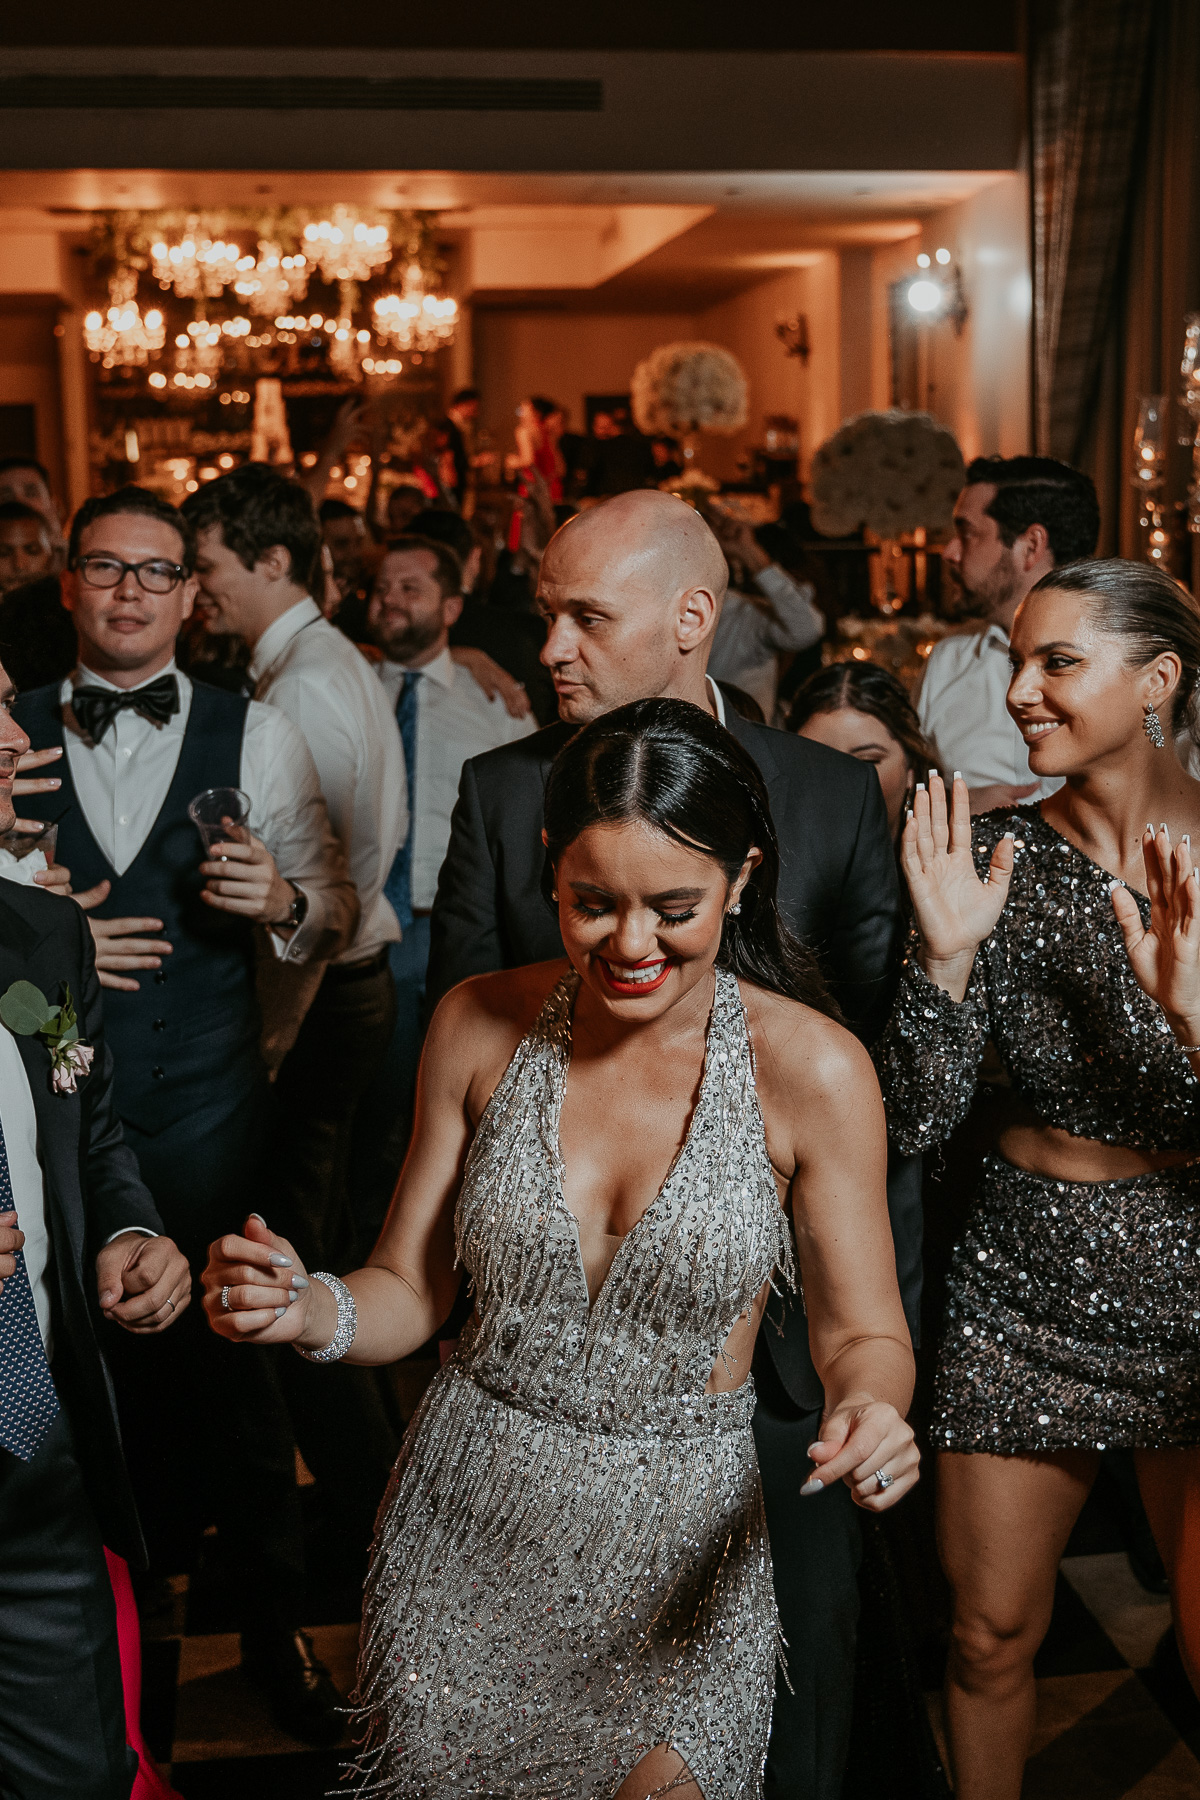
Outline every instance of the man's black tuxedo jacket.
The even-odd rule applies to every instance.
[[[100,985],[96,976],[91,934],[84,913],[69,899],[0,879],[0,995],[17,980],[30,981],[55,1005],[69,985],[83,1041],[95,1047],[93,1065],[73,1096],[52,1092],[50,1054],[38,1036],[15,1036],[33,1094],[52,1260],[53,1374],[60,1401],[70,1420],[85,1482],[106,1544],[138,1565],[144,1560],[141,1534],[123,1460],[112,1388],[100,1346],[95,1256],[112,1234],[135,1225],[159,1234],[165,1229],[123,1136],[112,1102],[112,1061],[104,1040]]]
[[[867,1044],[881,1032],[893,998],[900,915],[898,876],[879,782],[873,767],[817,743],[746,720],[726,707],[726,725],[759,765],[767,787],[781,854],[779,901],[784,920],[818,955],[849,1024]],[[471,975],[563,956],[556,913],[543,896],[542,800],[550,764],[576,728],[560,723],[466,762],[431,921],[428,1004]],[[902,1296],[915,1342],[920,1290],[921,1230],[919,1161],[892,1157],[889,1172],[889,1203]],[[801,1410],[816,1410],[822,1392],[809,1356],[803,1313],[792,1306],[781,1338],[771,1329],[764,1334],[786,1387]]]

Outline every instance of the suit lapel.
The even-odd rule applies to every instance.
[[[38,1131],[38,1153],[46,1180],[46,1190],[54,1224],[70,1238],[78,1259],[83,1233],[83,1216],[71,1217],[62,1197],[77,1190],[77,1166],[81,1111],[80,1096],[55,1094],[51,1087],[51,1064],[48,1049],[39,1037],[13,1034],[32,1092]],[[54,1004],[59,1000],[62,983],[72,975],[64,955],[61,971],[55,968],[45,949],[61,936],[55,929],[42,933],[19,915],[0,893],[0,995],[16,980],[30,980]]]
[[[750,724],[726,702],[726,727],[757,764],[766,784],[772,817],[778,835],[781,821],[786,817],[786,779],[779,766],[771,745],[772,729]]]

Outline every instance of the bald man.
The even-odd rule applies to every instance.
[[[779,907],[790,928],[819,951],[844,1014],[865,1042],[877,1035],[890,1006],[899,922],[898,878],[879,783],[871,767],[811,741],[747,721],[731,708],[705,670],[727,583],[725,556],[708,526],[687,503],[655,490],[626,493],[572,519],[553,537],[543,557],[537,600],[549,627],[542,658],[553,676],[561,722],[465,764],[431,921],[429,1004],[469,975],[563,956],[556,913],[542,896],[542,803],[548,768],[575,728],[629,701],[663,695],[689,701],[719,718],[756,761],[765,779],[781,848]],[[759,1396],[755,1427],[791,1687],[778,1683],[765,1791],[770,1800],[838,1800],[849,1743],[861,1543],[857,1511],[842,1483],[802,1502],[798,1492],[812,1471],[805,1450],[818,1435],[823,1393],[809,1353],[803,1308],[774,1303],[773,1324],[761,1334],[753,1365]],[[920,1295],[921,1222],[919,1162],[896,1160],[889,1174],[889,1200],[901,1290],[915,1339]]]

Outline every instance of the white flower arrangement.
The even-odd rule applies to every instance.
[[[964,461],[953,434],[928,414],[893,410],[864,412],[846,423],[814,453],[810,475],[811,513],[814,528],[825,536],[844,537],[863,527],[888,540],[921,528],[935,533],[950,528],[954,503],[964,481]]]
[[[634,419],[639,429],[648,436],[685,434],[700,429],[732,434],[746,424],[748,392],[745,374],[736,357],[718,345],[702,342],[677,342],[658,347],[635,367],[631,383],[631,397]]]

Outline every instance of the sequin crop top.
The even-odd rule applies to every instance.
[[[1006,905],[991,936],[979,946],[965,999],[959,1004],[929,980],[917,962],[915,936],[909,947],[892,1016],[875,1053],[893,1139],[902,1151],[915,1154],[945,1140],[968,1113],[986,1040],[991,1038],[1015,1091],[1043,1123],[1085,1138],[1158,1151],[1200,1149],[1200,1087],[1157,1005],[1146,996],[1133,974],[1110,900],[1111,876],[1044,822],[1036,806],[988,813],[973,821],[973,853],[981,877],[1003,832],[1015,831],[1014,870]],[[1135,894],[1145,922],[1149,922],[1149,902]]]

